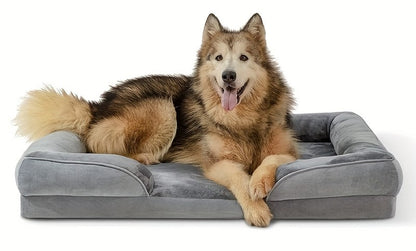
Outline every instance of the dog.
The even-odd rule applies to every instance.
[[[145,164],[153,164],[161,162],[175,162],[195,165],[200,167],[207,178],[228,188],[233,194],[240,205],[247,223],[256,226],[268,226],[273,216],[264,199],[275,183],[275,171],[280,165],[294,161],[298,156],[296,140],[290,127],[290,115],[294,100],[290,89],[283,78],[276,64],[268,53],[263,22],[259,14],[254,14],[241,30],[235,31],[224,28],[216,16],[211,13],[207,18],[194,72],[191,76],[150,76],[128,80],[113,87],[102,95],[101,100],[97,102],[90,102],[71,93],[49,87],[29,92],[26,98],[20,106],[15,122],[18,127],[18,133],[34,140],[57,130],[68,130],[77,133],[85,143],[89,152],[117,154],[127,156]]]

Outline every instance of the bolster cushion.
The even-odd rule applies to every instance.
[[[301,141],[329,142],[333,145],[336,155],[306,159],[300,159],[294,162],[279,167],[276,173],[277,182],[267,198],[269,201],[341,197],[348,196],[396,196],[400,189],[402,182],[402,175],[400,166],[392,154],[388,152],[361,117],[356,114],[348,112],[341,113],[297,115],[293,118],[296,132]]]
[[[59,195],[66,196],[111,196],[115,197],[126,196],[148,196],[152,191],[154,184],[153,176],[145,166],[134,160],[122,156],[109,154],[95,154],[87,153],[84,145],[77,135],[73,133],[64,131],[59,131],[46,136],[32,144],[25,153],[18,164],[16,172],[16,181],[21,194],[25,196]]]

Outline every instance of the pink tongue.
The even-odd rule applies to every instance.
[[[237,104],[237,89],[232,89],[230,92],[230,90],[226,88],[223,93],[221,97],[221,100],[222,106],[226,111],[230,111],[234,109]]]

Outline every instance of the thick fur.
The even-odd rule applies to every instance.
[[[18,125],[18,134],[26,136],[31,140],[35,140],[57,130],[71,130],[81,135],[83,135],[88,129],[91,119],[91,115],[89,103],[73,94],[68,94],[63,90],[57,91],[50,87],[44,88],[46,89],[30,91],[20,107],[14,122]]]
[[[276,65],[269,56],[266,45],[264,27],[260,16],[256,13],[240,31],[226,30],[212,13],[206,21],[201,48],[198,54],[198,59],[194,74],[190,76],[153,76],[129,80],[112,88],[102,95],[102,99],[97,102],[88,102],[74,95],[48,88],[30,92],[20,108],[16,120],[19,133],[34,139],[58,130],[70,130],[80,134],[90,152],[122,154],[147,164],[161,162],[177,162],[197,165],[202,168],[206,177],[230,189],[240,204],[247,222],[256,226],[268,226],[272,217],[269,208],[263,199],[274,185],[276,168],[297,158],[297,147],[288,123],[293,102],[290,90],[281,76]]]

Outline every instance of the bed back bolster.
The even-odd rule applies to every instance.
[[[330,136],[329,134],[330,130],[330,126],[334,117],[340,113],[311,113],[307,114],[292,114],[292,128],[294,131],[297,138],[298,139],[303,142],[330,142]]]

